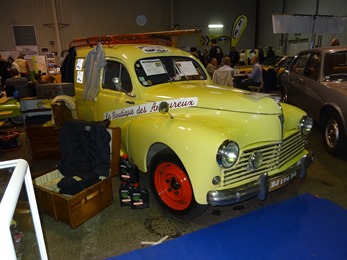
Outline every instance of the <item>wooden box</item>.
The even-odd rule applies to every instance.
[[[108,129],[112,137],[110,144],[111,158],[110,175],[102,180],[91,186],[72,196],[68,195],[60,194],[57,185],[56,185],[63,176],[58,169],[53,170],[38,177],[33,180],[33,183],[37,201],[40,212],[48,215],[60,221],[67,223],[74,229],[113,203],[113,195],[111,181],[112,177],[118,174],[119,167],[120,147],[120,128],[111,128],[113,129]]]
[[[32,162],[33,161],[52,159],[60,159],[59,140],[59,130],[52,126],[36,126],[32,125],[25,128],[27,138],[28,146]]]

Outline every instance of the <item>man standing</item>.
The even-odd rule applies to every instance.
[[[220,65],[223,57],[224,55],[222,49],[219,47],[216,39],[212,39],[211,42],[212,46],[209,52],[209,59],[211,59],[213,57],[217,59],[218,65]]]
[[[1,79],[0,86],[4,86],[7,79],[8,78],[10,77],[10,74],[8,70],[8,66],[7,61],[2,58],[1,53],[0,55],[0,75]],[[1,93],[1,89],[0,91]]]
[[[230,48],[232,49],[231,50],[229,54],[229,57],[231,61],[231,67],[234,67],[238,65],[240,59],[240,55],[239,53],[234,46]]]

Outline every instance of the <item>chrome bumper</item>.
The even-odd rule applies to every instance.
[[[284,171],[278,173],[270,178],[267,173],[260,175],[257,180],[238,187],[233,188],[224,190],[212,190],[207,193],[207,200],[208,204],[215,206],[223,206],[238,203],[257,196],[261,200],[265,200],[267,196],[268,192],[284,186],[290,183],[290,181],[294,180],[293,173],[296,173],[294,177],[305,178],[308,166],[313,162],[313,155],[311,151],[309,153],[300,159],[300,161]],[[283,180],[283,183],[277,183],[278,178],[279,179]],[[270,187],[277,185],[279,187]]]

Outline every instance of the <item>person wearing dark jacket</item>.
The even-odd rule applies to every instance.
[[[209,58],[211,59],[213,57],[217,59],[218,65],[220,65],[222,60],[224,56],[222,49],[219,47],[216,39],[213,39],[211,40],[212,46],[209,52]]]

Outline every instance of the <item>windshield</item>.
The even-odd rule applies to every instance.
[[[164,57],[160,57],[150,58],[138,60],[135,64],[135,69],[137,76],[139,80],[143,86],[151,86],[164,83],[178,81],[206,80],[207,77],[203,68],[194,60],[188,57],[166,56]]]
[[[325,60],[324,79],[327,81],[347,81],[347,51],[342,51],[344,52],[340,52],[330,53],[326,55]]]

